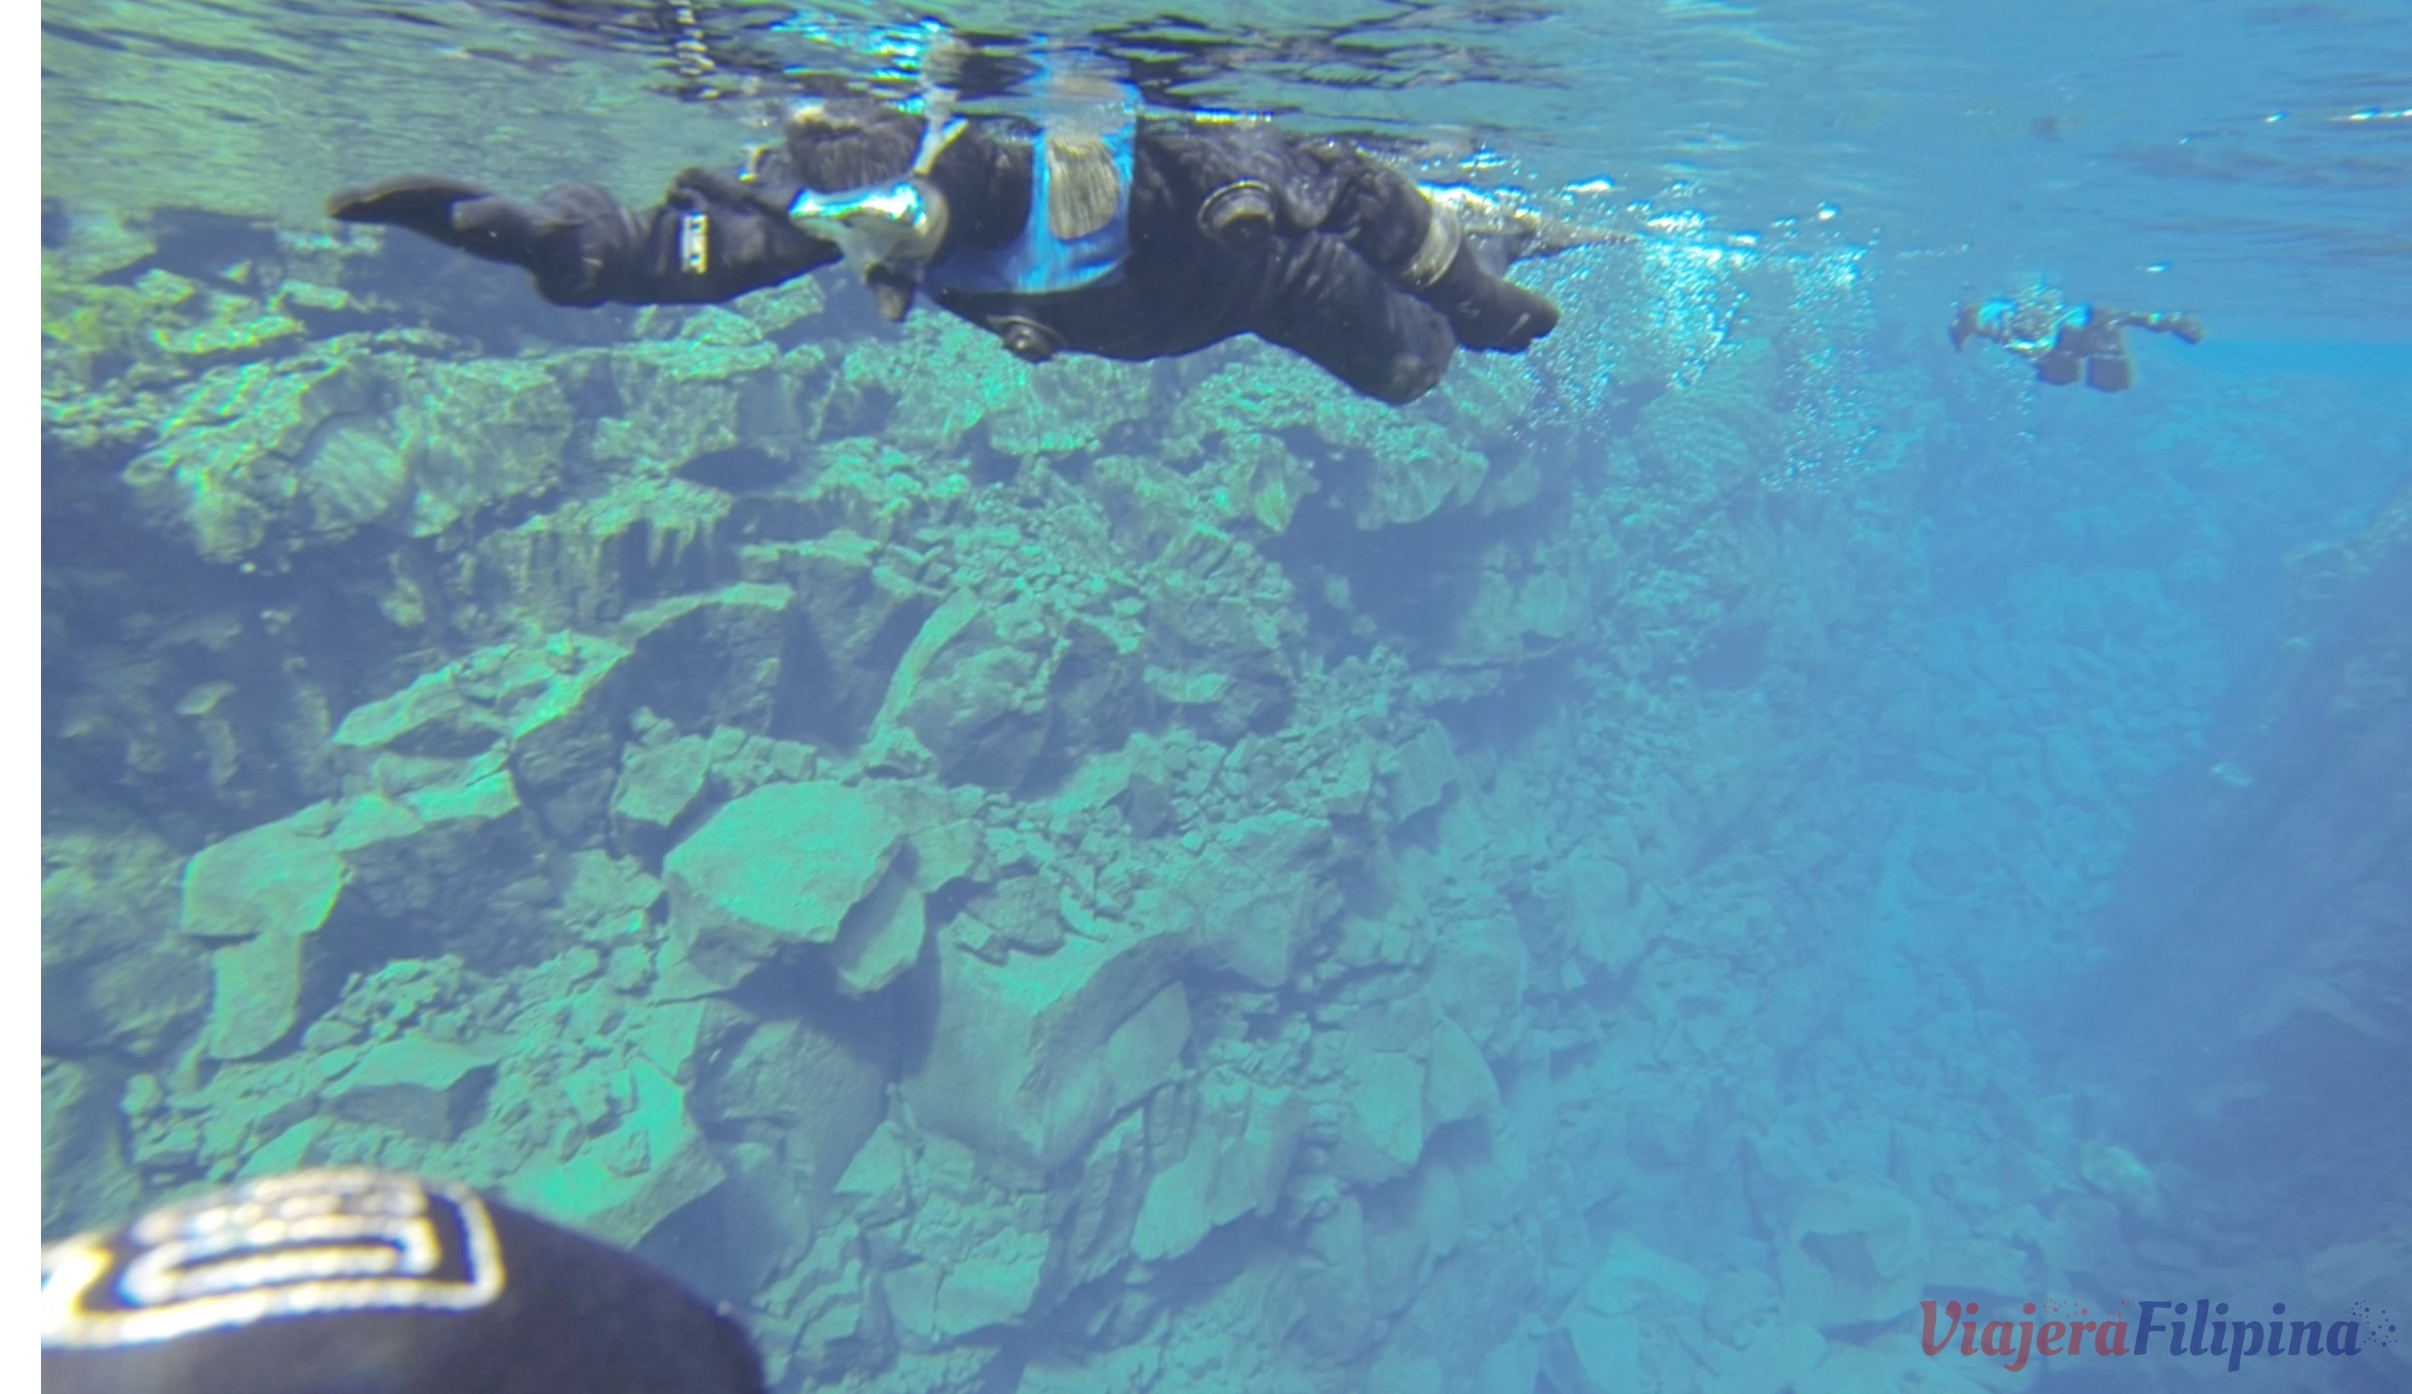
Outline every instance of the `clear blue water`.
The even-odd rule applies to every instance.
[[[1562,327],[1525,358],[1456,366],[1486,392],[1398,416],[1547,478],[1538,504],[1469,495],[1398,530],[1232,522],[1282,662],[1340,679],[1255,728],[1157,712],[1070,748],[1066,765],[1186,731],[1231,755],[1221,794],[1182,793],[1165,839],[1090,836],[1051,811],[1082,781],[1036,775],[968,802],[993,833],[1045,841],[1089,890],[1265,811],[1298,807],[1309,776],[1248,773],[1264,749],[1356,741],[1383,788],[1409,786],[1441,732],[1437,801],[1328,819],[1290,977],[1183,968],[1192,1034],[1096,1144],[1043,1176],[978,1153],[906,1051],[882,1066],[887,1126],[917,1149],[910,1215],[966,1215],[959,1232],[813,1192],[807,1221],[763,1203],[768,1157],[817,1126],[732,1089],[714,1056],[678,1075],[721,1181],[634,1234],[565,1208],[752,1315],[786,1388],[1425,1391],[2388,1390],[2412,1387],[2412,1344],[2380,1333],[2411,1315],[2412,653],[2412,10],[2382,2],[1251,5],[1186,18],[1130,4],[949,6],[941,22],[977,40],[987,107],[1012,108],[1033,35],[1123,64],[1158,112],[1250,113],[1377,142],[1431,178],[1508,188],[1551,212],[1639,237],[1518,269],[1564,307]],[[619,1062],[504,1064],[483,1122],[437,1140],[340,1101],[356,1043],[569,1030],[506,1009],[604,981],[570,864],[600,847],[654,877],[727,783],[650,841],[620,824],[457,853],[543,865],[492,879],[516,919],[459,939],[380,902],[308,990],[286,1036],[224,1057],[178,878],[203,847],[404,776],[345,763],[337,722],[477,649],[611,629],[647,602],[729,585],[743,541],[873,531],[794,476],[690,475],[735,498],[723,554],[662,539],[551,593],[500,543],[712,451],[787,462],[848,437],[890,450],[890,480],[963,468],[1026,512],[913,512],[929,556],[1050,508],[1074,534],[1030,524],[1029,579],[1154,563],[1163,539],[1045,554],[1123,522],[1099,458],[1177,459],[1175,415],[1228,350],[1184,377],[1126,368],[1044,401],[1054,422],[1152,391],[1157,412],[1053,454],[1021,425],[933,428],[911,413],[953,391],[943,356],[886,381],[891,413],[801,426],[750,387],[718,446],[666,430],[615,456],[584,432],[652,390],[630,365],[689,312],[549,311],[504,271],[457,267],[420,247],[336,248],[316,205],[332,187],[406,169],[453,171],[521,192],[591,177],[638,201],[683,163],[726,164],[806,75],[910,92],[931,30],[918,10],[701,6],[711,71],[665,58],[672,8],[404,3],[382,6],[45,5],[45,320],[45,382],[45,1228],[54,1236],[282,1158],[447,1168],[511,1197],[542,1160],[504,1134],[515,1069],[539,1122]],[[144,459],[198,458],[193,413],[249,431],[274,406],[207,388],[247,363],[296,374],[315,342],[401,328],[450,336],[443,361],[553,363],[605,352],[619,397],[567,398],[563,473],[429,526],[218,550],[133,484]],[[2131,1305],[2204,1298],[2365,1321],[2369,1349],[2351,1358],[2037,1360],[1920,1353],[1920,1303]],[[1207,1094],[1304,1099],[1308,1140],[1263,1206],[1196,1249],[1072,1255],[1072,1232],[1133,1222],[1096,1176],[1169,1172]],[[2207,343],[2136,333],[2136,390],[2049,389],[2001,350],[1948,343],[1951,308],[2041,280],[2094,303],[2198,315]],[[251,346],[183,355],[94,307],[154,269],[256,306],[252,265],[347,281],[349,306]],[[1428,1003],[1485,1057],[1497,1104],[1429,1130],[1404,1166],[1365,1161],[1367,1050],[1438,1074],[1432,1034],[1372,1020],[1387,1001]],[[992,1324],[901,1317],[916,1271],[1010,1272],[1031,1233],[1050,1276]],[[1468,645],[1483,577],[1549,574],[1578,596],[1571,629]],[[734,678],[642,689],[667,735],[622,712],[595,762],[732,725]],[[747,310],[784,353],[816,343],[854,363],[897,344],[831,274],[824,320]],[[874,785],[897,776],[814,720],[767,719],[821,778]],[[446,963],[393,1031],[311,1024],[379,1010],[381,968]],[[784,981],[726,996],[747,1021],[861,1022]],[[425,381],[399,377],[303,432],[385,431]],[[876,1289],[855,1345],[813,1335],[809,1313]],[[1344,448],[1293,422],[1283,441],[1336,491]],[[512,419],[507,395],[425,392],[427,414]],[[381,881],[442,905],[444,853]],[[1344,946],[1394,922],[1422,949],[1369,960]],[[1187,584],[1174,568],[1134,583],[1158,617]],[[872,996],[880,1020],[943,1008]]]

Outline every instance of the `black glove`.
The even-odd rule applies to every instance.
[[[533,203],[496,195],[470,183],[439,177],[408,176],[340,192],[330,200],[328,213],[339,220],[403,227],[488,260],[523,266],[534,274],[539,292],[556,304],[585,307],[612,301],[641,304],[718,302],[810,271],[840,258],[837,247],[796,230],[772,194],[717,172],[697,169],[678,176],[665,202],[646,214],[632,213],[601,187],[575,183],[556,186]]]
[[[1559,320],[1558,308],[1548,298],[1492,274],[1469,247],[1461,247],[1447,269],[1428,286],[1415,293],[1446,316],[1460,344],[1470,349],[1521,354],[1537,339],[1551,332]]]
[[[1963,303],[1957,309],[1953,320],[1947,332],[1956,353],[1961,351],[1969,338],[1977,336],[1981,332],[1982,323],[1979,311],[1976,306]]]

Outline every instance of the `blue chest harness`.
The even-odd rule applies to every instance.
[[[1129,217],[1136,130],[1136,120],[1127,120],[1100,134],[1118,177],[1114,215],[1094,231],[1074,238],[1060,238],[1050,229],[1049,212],[1053,179],[1044,131],[1033,142],[1030,212],[1015,239],[993,248],[965,248],[951,253],[927,267],[921,282],[927,290],[979,294],[1035,295],[1073,290],[1103,282],[1118,273],[1129,251]]]

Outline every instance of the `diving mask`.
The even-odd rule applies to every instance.
[[[834,193],[805,190],[790,204],[789,220],[807,234],[837,244],[848,264],[868,279],[876,269],[915,277],[936,253],[945,236],[949,217],[944,197],[922,178],[909,176],[894,182]]]

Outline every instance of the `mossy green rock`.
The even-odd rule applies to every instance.
[[[1361,473],[1339,485],[1335,490],[1361,530],[1419,522],[1448,506],[1468,502],[1483,483],[1490,461],[1480,451],[1461,444],[1448,431],[1434,423],[1410,420],[1398,414],[1370,411],[1364,398],[1331,399],[1318,410],[1318,430],[1331,440],[1361,445],[1368,453]]]
[[[1224,522],[1252,521],[1268,533],[1279,535],[1289,527],[1301,502],[1319,487],[1312,468],[1278,436],[1241,431],[1224,436],[1222,449],[1200,473],[1199,481]]]
[[[123,476],[157,527],[185,533],[205,559],[230,563],[342,540],[371,523],[387,523],[414,536],[432,536],[491,503],[548,489],[558,481],[575,414],[548,365],[507,359],[446,363],[381,350],[381,342],[356,334],[286,357],[215,369],[203,376],[160,424],[156,446],[127,465]],[[220,351],[242,337],[292,322],[274,317],[218,326],[179,351]]]
[[[209,1055],[218,1060],[241,1060],[264,1054],[282,1042],[296,1025],[303,978],[303,936],[281,930],[273,930],[220,947],[212,956],[213,992],[205,1044]]]
[[[353,1121],[378,1125],[421,1138],[448,1142],[477,1120],[502,1053],[494,1048],[466,1046],[419,1036],[403,1036],[373,1047],[325,1096],[335,1113]]]
[[[805,1019],[760,1022],[737,1043],[722,1042],[696,1093],[699,1112],[722,1122],[778,1131],[782,1155],[798,1181],[815,1194],[826,1194],[839,1182],[885,1115],[888,1079],[878,1063]]]
[[[331,839],[340,846],[362,898],[380,914],[432,929],[462,952],[488,928],[504,932],[482,947],[512,959],[530,957],[530,944],[509,944],[508,917],[492,922],[502,906],[499,892],[534,873],[541,863],[540,847],[509,772],[470,765],[458,779],[412,789],[396,799],[371,793],[349,803]]]
[[[1277,988],[1289,977],[1296,948],[1311,931],[1316,900],[1314,864],[1329,835],[1327,824],[1278,811],[1229,822],[1161,887],[1152,887],[1136,896],[1137,914],[1156,924],[1185,926],[1193,936],[1200,965],[1232,973],[1257,987]]]
[[[47,1238],[88,1227],[121,1222],[140,1198],[142,1186],[125,1157],[118,1103],[123,1074],[98,1066],[45,1058],[42,1067],[41,1096],[42,1228]]]
[[[1100,360],[1067,356],[1042,365],[1028,365],[1010,354],[990,335],[946,316],[921,314],[909,321],[899,338],[873,341],[846,353],[840,364],[841,393],[892,393],[895,403],[880,433],[883,440],[929,460],[943,460],[967,434],[984,427],[1000,452],[1040,457],[1093,450],[1117,422],[1145,415],[1151,397],[1127,374]]]
[[[1441,802],[1450,786],[1458,782],[1459,770],[1454,745],[1447,733],[1437,722],[1425,721],[1413,736],[1385,753],[1390,777],[1390,812],[1393,822],[1403,823]]]
[[[306,934],[319,928],[337,901],[346,877],[342,860],[323,835],[324,817],[305,814],[233,835],[196,853],[186,865],[183,881],[179,923],[183,933],[209,939],[244,939],[263,933]]]
[[[632,650],[628,667],[652,711],[683,729],[706,729],[726,725],[758,733],[768,726],[784,668],[795,592],[786,585],[742,582],[709,595],[674,597],[628,617],[621,629]]]
[[[842,990],[858,997],[885,987],[918,960],[927,936],[925,898],[911,879],[900,872],[886,877],[846,918],[829,955]]]
[[[643,829],[666,829],[684,813],[701,791],[711,763],[706,738],[688,735],[660,746],[629,749],[609,808],[616,828],[624,840]]]
[[[733,383],[770,369],[780,353],[746,317],[726,309],[706,308],[692,313],[675,338],[630,344],[609,355],[611,374],[625,413],[596,423],[592,451],[597,460],[629,463],[641,471],[663,474],[698,456],[730,448],[739,442],[739,393]]]
[[[1419,1161],[1426,1130],[1422,1110],[1426,1081],[1423,1066],[1402,1051],[1367,1050],[1353,1064],[1346,1093],[1347,1109],[1330,1162],[1334,1174],[1351,1181],[1377,1185],[1410,1173]]]
[[[551,367],[540,361],[482,359],[456,364],[410,365],[397,387],[403,406],[395,414],[395,439],[417,488],[408,508],[407,527],[412,536],[430,537],[488,504],[548,489],[559,481],[565,449],[577,417]]]
[[[671,897],[674,947],[683,950],[686,966],[717,987],[731,987],[783,947],[835,941],[848,913],[880,882],[902,841],[902,826],[881,803],[855,788],[824,781],[769,785],[725,806],[665,858],[664,873]]]
[[[688,1114],[684,1093],[672,1079],[649,1062],[639,1061],[615,1079],[610,1094],[627,1103],[614,1129],[581,1145],[572,1157],[531,1167],[513,1176],[502,1189],[507,1200],[625,1247],[636,1244],[667,1216],[717,1187],[726,1175]]]
[[[990,1228],[941,1260],[929,1259],[882,1274],[882,1291],[899,1326],[916,1344],[938,1345],[1014,1321],[1028,1313],[1045,1276],[1050,1246],[1046,1230],[1034,1225]]]
[[[1918,1297],[1920,1265],[1929,1257],[1924,1217],[1909,1196],[1890,1184],[1861,1182],[1820,1188],[1805,1195],[1797,1206],[1778,1256],[1786,1316],[1820,1328],[1888,1321],[1913,1307]]]
[[[1445,1017],[1434,1028],[1425,1079],[1423,1110],[1428,1128],[1487,1114],[1500,1107],[1502,1100],[1496,1077],[1469,1034]]]
[[[247,1059],[267,1052],[285,1039],[296,1025],[303,980],[305,941],[324,924],[350,876],[339,839],[331,835],[337,812],[319,804],[289,818],[232,836],[201,851],[188,862],[183,880],[180,926],[187,935],[222,941],[211,957],[212,993],[205,1045],[210,1056],[223,1060]]]
[[[184,861],[165,842],[141,834],[110,838],[44,838],[43,853],[48,870],[42,880],[41,920],[42,1028],[45,1049],[65,1056],[103,1050],[121,1058],[148,1057],[187,1035],[206,1007],[210,990],[207,957],[201,942],[164,930],[175,921]]]
[[[1183,933],[1147,933],[1109,943],[1068,936],[1050,956],[995,964],[954,946],[940,950],[939,1014],[927,1060],[905,1090],[921,1123],[972,1148],[1040,1168],[1052,1168],[1083,1153],[1112,1119],[1173,1075],[1179,1066],[1191,1026],[1187,995],[1176,977],[1190,944]]]
[[[595,636],[562,631],[539,643],[495,645],[418,678],[400,692],[351,710],[337,727],[331,743],[341,750],[394,753],[436,759],[457,759],[483,752],[506,740],[516,749],[542,729],[575,714],[628,654],[626,647]]]
[[[797,723],[799,733],[816,741],[851,748],[863,739],[897,675],[900,661],[939,605],[939,596],[881,561],[881,547],[864,537],[843,533],[780,546],[748,548],[747,572],[785,581],[795,590],[797,622],[792,663],[813,677],[809,683],[790,683],[781,694],[782,718]],[[924,652],[921,667],[936,649]]]
[[[375,412],[381,392],[380,375],[363,367],[354,353],[330,345],[330,352],[219,369],[204,376],[178,408],[159,424],[158,446],[135,459],[123,473],[139,504],[162,529],[184,531],[204,559],[236,562],[261,547],[303,491],[296,475],[306,472],[319,425],[331,418]]]
[[[1047,686],[1055,658],[1052,627],[1038,604],[1025,600],[973,618],[915,669],[910,664],[922,654],[909,650],[899,681],[907,695],[897,709],[897,719],[935,756],[946,780],[1002,790],[1018,786],[1040,754],[1048,734]],[[952,612],[943,606],[925,627],[925,635]]]
[[[1205,1088],[1197,1124],[1183,1153],[1153,1177],[1134,1227],[1130,1250],[1143,1261],[1158,1262],[1189,1252],[1215,1228],[1248,1214],[1269,1215],[1277,1204],[1310,1113],[1305,1098],[1288,1089],[1260,1089],[1226,1077]]]

